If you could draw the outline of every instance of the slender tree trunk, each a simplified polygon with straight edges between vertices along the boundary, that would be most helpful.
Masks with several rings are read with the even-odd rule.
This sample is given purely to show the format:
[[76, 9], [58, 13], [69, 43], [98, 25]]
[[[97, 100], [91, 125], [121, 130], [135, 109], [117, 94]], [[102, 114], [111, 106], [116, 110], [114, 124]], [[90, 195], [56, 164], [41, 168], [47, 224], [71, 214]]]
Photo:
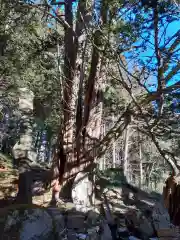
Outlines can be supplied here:
[[112, 145], [113, 151], [113, 168], [117, 167], [116, 166], [116, 142], [113, 142], [113, 147]]
[[124, 142], [124, 156], [123, 169], [124, 175], [128, 181], [128, 173], [129, 175], [128, 170], [128, 159], [129, 143], [129, 127], [128, 125], [125, 131]]
[[[103, 160], [103, 170], [107, 169], [106, 168], [106, 155], [104, 153]], [[104, 137], [106, 134], [106, 123], [104, 126]]]
[[153, 163], [152, 164], [147, 170], [146, 175], [147, 186], [148, 186], [150, 185], [150, 181], [152, 173], [154, 169], [155, 162]]
[[[113, 149], [113, 168], [117, 167], [116, 166], [116, 143], [114, 139], [112, 147]], [[112, 120], [113, 122], [113, 126], [114, 124], [114, 116], [113, 114]]]
[[142, 157], [142, 146], [140, 141], [139, 146], [139, 174], [140, 172], [139, 177], [139, 186], [141, 189], [143, 182], [143, 169], [142, 160], [143, 162]]
[[[101, 165], [100, 170], [104, 171], [106, 168], [106, 158], [105, 154], [104, 154], [101, 159]], [[106, 133], [106, 124], [104, 123], [102, 127], [102, 129], [103, 135], [102, 133], [103, 137], [104, 137]]]

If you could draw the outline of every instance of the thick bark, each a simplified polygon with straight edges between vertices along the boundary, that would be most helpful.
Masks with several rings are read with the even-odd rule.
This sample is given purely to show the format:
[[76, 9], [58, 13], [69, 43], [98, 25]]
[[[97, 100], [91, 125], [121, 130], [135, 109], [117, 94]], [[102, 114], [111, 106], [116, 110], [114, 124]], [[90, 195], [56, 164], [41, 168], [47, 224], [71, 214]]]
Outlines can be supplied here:
[[[79, 112], [76, 111], [76, 103], [79, 83], [82, 87], [83, 75], [83, 68], [81, 69], [81, 73], [79, 73], [79, 63], [78, 59], [79, 49], [79, 38], [81, 35], [84, 28], [84, 21], [87, 10], [87, 1], [80, 0], [78, 4], [78, 9], [76, 25], [75, 30], [76, 34], [75, 38], [72, 30], [73, 28], [73, 21], [72, 0], [66, 0], [65, 9], [65, 20], [71, 28], [65, 28], [65, 34], [64, 43], [65, 41], [64, 50], [65, 54], [64, 61], [64, 66], [63, 73], [64, 71], [63, 90], [63, 104], [62, 102], [63, 110], [63, 118], [64, 116], [63, 125], [61, 127], [58, 139], [57, 151], [54, 155], [54, 162], [53, 167], [57, 173], [59, 171], [59, 184], [62, 185], [63, 179], [69, 178], [73, 171], [76, 167], [76, 161], [79, 157], [79, 149], [80, 142], [77, 141], [77, 147], [76, 145], [75, 132], [77, 134], [76, 125], [81, 129], [80, 117]], [[57, 186], [57, 180], [54, 186], [54, 191], [58, 196], [57, 188], [59, 192], [61, 188]], [[81, 99], [79, 99], [79, 103], [81, 103]], [[82, 111], [78, 107], [78, 111]], [[76, 153], [78, 149], [78, 154]], [[79, 90], [82, 91], [82, 89]]]
[[168, 210], [170, 217], [171, 221], [175, 226], [179, 226], [180, 224], [180, 206], [179, 199], [180, 193], [179, 176], [175, 176], [171, 175], [171, 177], [170, 175], [166, 181], [166, 184], [163, 190], [164, 204], [165, 206]]
[[[57, 145], [58, 149], [57, 153], [55, 155], [55, 162], [56, 168], [59, 172], [59, 183], [61, 186], [69, 179], [73, 178], [79, 172], [95, 161], [99, 153], [95, 147], [99, 143], [103, 105], [103, 91], [106, 68], [106, 59], [100, 54], [99, 47], [103, 48], [102, 38], [102, 34], [100, 30], [96, 30], [91, 43], [90, 52], [86, 51], [86, 44], [90, 45], [87, 34], [83, 34], [83, 30], [87, 30], [92, 17], [93, 1], [85, 1], [81, 0], [78, 4], [78, 9], [76, 25], [75, 29], [76, 33], [76, 38], [70, 29], [65, 29], [65, 49], [64, 72], [64, 97], [63, 101], [64, 121]], [[65, 19], [68, 24], [73, 27], [72, 20], [72, 1], [67, 0], [65, 7]], [[101, 27], [106, 23], [107, 11], [103, 2], [101, 8]], [[89, 75], [85, 74], [85, 70], [90, 66]], [[56, 187], [59, 192], [61, 188], [57, 188], [57, 180], [54, 189], [54, 191]], [[84, 51], [80, 46], [84, 45]], [[91, 58], [88, 57], [91, 53]], [[85, 81], [87, 77], [87, 82]]]

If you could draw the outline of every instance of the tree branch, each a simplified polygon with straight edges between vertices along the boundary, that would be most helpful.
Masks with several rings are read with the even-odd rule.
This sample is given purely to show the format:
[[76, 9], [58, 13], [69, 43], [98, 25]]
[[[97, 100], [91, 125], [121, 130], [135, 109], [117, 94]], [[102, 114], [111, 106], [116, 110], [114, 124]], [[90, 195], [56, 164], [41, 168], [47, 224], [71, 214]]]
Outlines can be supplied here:
[[61, 25], [66, 29], [71, 29], [72, 33], [75, 38], [77, 38], [77, 36], [75, 32], [72, 27], [72, 26], [69, 25], [67, 21], [65, 21], [62, 17], [58, 16], [57, 15], [55, 11], [51, 8], [51, 6], [46, 4], [45, 8], [46, 7], [47, 7], [51, 9], [52, 9], [52, 10], [54, 14], [54, 15], [45, 9], [40, 7], [42, 6], [38, 5], [40, 4], [30, 4], [29, 2], [29, 4], [21, 2], [19, 2], [20, 5], [24, 7], [35, 8], [44, 13], [44, 12], [48, 15], [53, 18]]

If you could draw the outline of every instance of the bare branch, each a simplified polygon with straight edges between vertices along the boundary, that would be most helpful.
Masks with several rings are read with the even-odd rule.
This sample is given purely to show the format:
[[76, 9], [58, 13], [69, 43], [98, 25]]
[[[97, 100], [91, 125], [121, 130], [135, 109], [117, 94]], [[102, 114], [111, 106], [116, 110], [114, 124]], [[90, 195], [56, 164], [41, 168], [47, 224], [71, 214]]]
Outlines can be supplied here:
[[180, 60], [177, 65], [172, 68], [172, 69], [164, 79], [166, 83], [174, 76], [177, 74], [180, 69]]

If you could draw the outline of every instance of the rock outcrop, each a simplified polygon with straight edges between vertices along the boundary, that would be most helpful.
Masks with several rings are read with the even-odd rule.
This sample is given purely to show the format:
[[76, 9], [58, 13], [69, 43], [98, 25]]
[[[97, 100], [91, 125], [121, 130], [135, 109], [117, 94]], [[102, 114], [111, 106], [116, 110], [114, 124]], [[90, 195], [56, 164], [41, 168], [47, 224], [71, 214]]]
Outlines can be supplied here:
[[77, 211], [87, 212], [87, 211], [91, 210], [92, 206], [92, 202], [94, 197], [93, 195], [94, 195], [93, 183], [89, 179], [88, 173], [83, 172], [79, 172], [81, 173], [78, 173], [74, 181], [72, 188], [72, 199]]
[[22, 129], [23, 127], [24, 131], [20, 136], [19, 140], [14, 146], [12, 150], [13, 156], [16, 162], [20, 161], [22, 159], [27, 159], [31, 162], [32, 162], [36, 161], [36, 153], [33, 148], [33, 138], [32, 134], [33, 122], [32, 124], [33, 118], [32, 120], [33, 114], [33, 106], [34, 94], [28, 89], [24, 88], [20, 88], [19, 91], [19, 107], [18, 111], [19, 111], [22, 124]]

